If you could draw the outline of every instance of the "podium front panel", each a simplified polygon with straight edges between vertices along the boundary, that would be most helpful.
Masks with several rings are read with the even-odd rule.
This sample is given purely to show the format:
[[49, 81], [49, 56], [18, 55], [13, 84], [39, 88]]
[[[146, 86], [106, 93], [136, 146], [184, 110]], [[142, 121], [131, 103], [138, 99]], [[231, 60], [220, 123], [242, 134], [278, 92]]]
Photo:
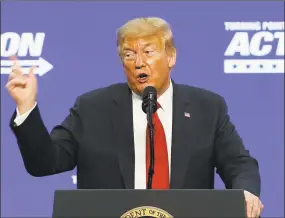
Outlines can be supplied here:
[[54, 218], [64, 217], [73, 218], [78, 217], [85, 218], [89, 217], [98, 218], [110, 217], [125, 218], [153, 217], [162, 218], [167, 218], [171, 217], [178, 218], [191, 217], [195, 218], [202, 217], [208, 218], [212, 217], [221, 218], [238, 218], [246, 217], [243, 190], [130, 190], [64, 190], [56, 191], [55, 195], [53, 213]]

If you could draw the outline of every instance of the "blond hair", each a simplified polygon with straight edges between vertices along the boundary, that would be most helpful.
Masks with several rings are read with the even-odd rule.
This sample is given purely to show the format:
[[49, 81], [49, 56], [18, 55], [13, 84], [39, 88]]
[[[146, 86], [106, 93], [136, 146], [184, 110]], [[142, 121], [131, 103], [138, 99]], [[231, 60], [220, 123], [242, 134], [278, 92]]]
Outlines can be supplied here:
[[169, 24], [164, 20], [160, 18], [156, 17], [139, 17], [141, 18], [136, 18], [131, 20], [127, 22], [122, 26], [121, 26], [117, 32], [117, 48], [119, 55], [121, 54], [122, 46], [123, 42], [128, 38], [139, 38], [151, 36], [157, 36], [161, 39], [163, 40], [165, 47], [166, 51], [172, 54], [176, 51], [172, 32]]

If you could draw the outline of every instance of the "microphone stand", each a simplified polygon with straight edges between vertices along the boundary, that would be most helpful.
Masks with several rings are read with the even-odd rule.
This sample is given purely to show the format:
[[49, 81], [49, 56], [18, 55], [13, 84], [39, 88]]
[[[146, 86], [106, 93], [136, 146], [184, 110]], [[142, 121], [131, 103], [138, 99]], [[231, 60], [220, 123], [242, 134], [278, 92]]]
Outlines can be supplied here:
[[152, 189], [152, 181], [154, 173], [154, 126], [152, 121], [153, 113], [153, 102], [154, 104], [156, 103], [151, 101], [153, 100], [150, 100], [147, 113], [148, 127], [149, 132], [150, 148], [150, 162], [148, 174], [148, 178], [147, 189]]

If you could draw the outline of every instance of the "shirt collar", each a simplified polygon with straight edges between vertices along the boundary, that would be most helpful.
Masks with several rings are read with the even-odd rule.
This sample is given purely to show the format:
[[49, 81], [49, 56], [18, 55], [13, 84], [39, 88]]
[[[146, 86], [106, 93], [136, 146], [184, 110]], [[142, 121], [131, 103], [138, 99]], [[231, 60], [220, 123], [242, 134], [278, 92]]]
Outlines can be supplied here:
[[162, 109], [165, 111], [169, 106], [170, 103], [171, 105], [173, 94], [173, 88], [172, 81], [170, 81], [170, 84], [168, 88], [157, 100], [159, 104], [160, 104]]

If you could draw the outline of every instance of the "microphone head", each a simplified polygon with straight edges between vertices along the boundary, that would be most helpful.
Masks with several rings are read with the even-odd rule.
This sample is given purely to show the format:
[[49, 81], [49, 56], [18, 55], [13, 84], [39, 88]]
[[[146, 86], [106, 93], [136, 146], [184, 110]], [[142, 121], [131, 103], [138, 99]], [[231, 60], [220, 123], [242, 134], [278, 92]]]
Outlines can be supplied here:
[[145, 113], [147, 113], [149, 105], [151, 105], [152, 109], [152, 112], [155, 113], [157, 109], [157, 90], [152, 86], [148, 86], [144, 89], [142, 97], [143, 98], [142, 109]]
[[146, 96], [147, 97], [150, 95], [154, 95], [155, 99], [157, 96], [157, 90], [152, 86], [148, 86], [144, 89], [143, 94], [143, 100]]

